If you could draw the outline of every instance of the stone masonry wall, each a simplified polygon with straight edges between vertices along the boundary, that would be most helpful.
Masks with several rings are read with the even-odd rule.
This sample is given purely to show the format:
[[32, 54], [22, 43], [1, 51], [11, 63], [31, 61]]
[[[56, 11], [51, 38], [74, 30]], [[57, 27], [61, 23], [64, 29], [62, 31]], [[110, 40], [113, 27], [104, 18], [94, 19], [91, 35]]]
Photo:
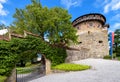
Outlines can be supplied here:
[[16, 82], [16, 69], [15, 67], [12, 71], [11, 75], [7, 78], [5, 82]]
[[[84, 28], [81, 27], [79, 28], [78, 29], [77, 35], [79, 36], [78, 39], [79, 44], [75, 45], [71, 45], [71, 47], [79, 49], [79, 51], [75, 50], [67, 50], [67, 55], [68, 55], [66, 59], [66, 62], [74, 61], [87, 58], [103, 58], [104, 56], [109, 54], [108, 38], [107, 30], [105, 28], [101, 27], [100, 28], [96, 27], [101, 23], [97, 22], [93, 22], [94, 26], [95, 27], [90, 27], [88, 26], [89, 22], [87, 22], [86, 24], [85, 22], [85, 26], [83, 23]], [[81, 23], [80, 26], [82, 26]]]

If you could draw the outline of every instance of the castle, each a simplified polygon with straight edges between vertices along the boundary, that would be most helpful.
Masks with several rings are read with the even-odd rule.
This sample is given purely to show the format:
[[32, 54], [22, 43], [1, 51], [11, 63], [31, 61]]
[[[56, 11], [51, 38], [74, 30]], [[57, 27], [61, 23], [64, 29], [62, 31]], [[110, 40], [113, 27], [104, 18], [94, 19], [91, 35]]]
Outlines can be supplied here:
[[69, 47], [72, 47], [77, 49], [79, 50], [67, 50], [67, 55], [68, 55], [66, 59], [66, 63], [67, 62], [83, 59], [88, 58], [102, 58], [107, 55], [109, 54], [108, 36], [108, 30], [109, 26], [110, 25], [106, 24], [106, 19], [102, 14], [96, 13], [89, 13], [91, 14], [87, 14], [79, 17], [75, 19], [72, 23], [73, 27], [77, 29], [78, 40], [79, 44], [74, 45], [74, 44]]

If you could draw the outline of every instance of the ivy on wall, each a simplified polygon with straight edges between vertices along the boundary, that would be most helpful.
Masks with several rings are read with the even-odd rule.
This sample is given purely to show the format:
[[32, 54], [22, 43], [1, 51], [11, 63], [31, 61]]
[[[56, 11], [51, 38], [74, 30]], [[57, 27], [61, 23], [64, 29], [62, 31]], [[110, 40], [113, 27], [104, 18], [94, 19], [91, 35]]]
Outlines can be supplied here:
[[22, 59], [23, 60], [27, 60], [31, 59], [35, 57], [37, 53], [41, 53], [41, 54], [45, 55], [46, 58], [50, 60], [51, 60], [52, 64], [52, 65], [56, 65], [64, 62], [66, 57], [66, 50], [61, 48], [55, 47], [53, 47], [48, 44], [40, 38], [38, 37], [28, 36], [27, 38], [23, 39], [18, 38], [14, 38], [10, 41], [8, 42], [4, 41], [0, 41], [0, 75], [9, 75], [12, 69], [15, 67], [16, 63]]

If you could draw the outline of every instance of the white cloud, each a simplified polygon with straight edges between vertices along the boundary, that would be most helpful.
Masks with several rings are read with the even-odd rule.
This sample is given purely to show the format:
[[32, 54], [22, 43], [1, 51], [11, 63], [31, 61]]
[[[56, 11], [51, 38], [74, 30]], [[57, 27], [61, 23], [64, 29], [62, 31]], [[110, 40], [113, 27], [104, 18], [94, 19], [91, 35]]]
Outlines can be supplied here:
[[73, 7], [80, 6], [81, 0], [61, 0], [61, 4], [65, 6], [66, 8], [67, 9], [68, 9], [73, 6]]
[[120, 23], [118, 23], [120, 22], [116, 23], [110, 28], [113, 28], [115, 30], [116, 29], [120, 29]]
[[118, 23], [113, 23], [115, 24], [111, 25], [108, 31], [109, 32], [113, 32], [117, 29], [120, 29], [120, 22], [116, 22]]
[[120, 22], [120, 14], [117, 14], [111, 18], [111, 21]]
[[108, 30], [108, 34], [111, 32], [113, 32], [113, 30]]
[[0, 35], [3, 35], [7, 33], [9, 31], [7, 29], [3, 29], [1, 30], [0, 31]]
[[119, 10], [120, 8], [120, 0], [116, 0], [106, 1], [106, 0], [104, 2], [105, 4], [104, 9], [104, 13], [109, 13], [107, 12], [112, 11]]
[[4, 24], [5, 26], [6, 24], [7, 23], [3, 20], [1, 20], [0, 23]]
[[9, 12], [3, 9], [3, 6], [0, 2], [0, 16], [6, 16], [8, 13]]
[[106, 4], [110, 2], [110, 0], [96, 0], [94, 4], [94, 5], [96, 8], [101, 7], [102, 7]]
[[6, 3], [7, 0], [0, 0], [0, 16], [6, 16], [8, 13], [8, 11], [4, 10], [3, 3]]
[[112, 10], [116, 10], [120, 9], [120, 0], [118, 3], [113, 6], [112, 5]]
[[107, 13], [109, 10], [110, 4], [107, 4], [104, 8], [104, 13]]
[[111, 0], [104, 0], [103, 4], [104, 3], [105, 4], [109, 2]]
[[0, 0], [0, 3], [4, 3], [8, 0]]

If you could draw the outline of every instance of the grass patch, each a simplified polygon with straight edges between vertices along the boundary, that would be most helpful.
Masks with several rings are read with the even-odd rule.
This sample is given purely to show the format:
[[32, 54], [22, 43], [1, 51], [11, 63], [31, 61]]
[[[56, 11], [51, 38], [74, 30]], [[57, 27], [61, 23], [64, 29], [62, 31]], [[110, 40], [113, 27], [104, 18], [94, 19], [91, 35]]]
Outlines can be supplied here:
[[79, 71], [83, 70], [90, 69], [90, 66], [86, 65], [73, 64], [63, 63], [64, 64], [57, 65], [51, 68], [57, 70], [70, 71]]
[[118, 58], [116, 59], [120, 61], [120, 57], [116, 57]]
[[33, 64], [29, 65], [25, 67], [17, 67], [16, 70], [17, 68], [17, 73], [20, 74], [25, 74], [33, 72], [36, 67], [41, 65], [39, 64]]
[[104, 55], [103, 59], [111, 59], [113, 58], [109, 55], [105, 56]]
[[0, 82], [4, 82], [5, 81], [7, 77], [5, 76], [0, 76]]
[[33, 71], [33, 69], [29, 67], [25, 67], [23, 68], [17, 68], [17, 73], [20, 74], [25, 74], [29, 73]]

